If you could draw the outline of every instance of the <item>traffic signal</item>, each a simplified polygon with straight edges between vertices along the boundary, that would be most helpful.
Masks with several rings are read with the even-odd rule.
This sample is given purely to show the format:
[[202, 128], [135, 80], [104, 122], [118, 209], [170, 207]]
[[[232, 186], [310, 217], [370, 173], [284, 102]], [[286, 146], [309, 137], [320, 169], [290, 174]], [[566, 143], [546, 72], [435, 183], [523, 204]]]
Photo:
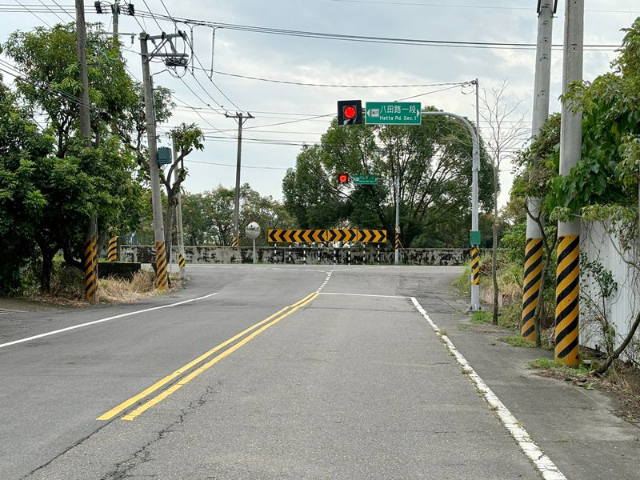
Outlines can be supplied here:
[[94, 8], [95, 6], [96, 13], [101, 14], [103, 13], [102, 6], [100, 1], [95, 1], [94, 4]]
[[349, 174], [345, 173], [340, 173], [338, 176], [338, 183], [341, 184], [347, 184], [350, 182], [350, 178]]
[[363, 124], [362, 109], [362, 104], [361, 100], [352, 100], [350, 101], [338, 101], [338, 124], [340, 125]]

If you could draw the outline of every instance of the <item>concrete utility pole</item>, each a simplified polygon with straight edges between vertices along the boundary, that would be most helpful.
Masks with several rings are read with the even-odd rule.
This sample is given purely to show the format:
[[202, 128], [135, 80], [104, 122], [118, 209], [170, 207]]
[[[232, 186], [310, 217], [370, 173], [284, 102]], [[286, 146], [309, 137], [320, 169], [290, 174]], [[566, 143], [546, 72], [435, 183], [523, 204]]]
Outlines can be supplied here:
[[153, 88], [150, 67], [151, 57], [148, 52], [147, 43], [149, 36], [143, 32], [140, 36], [144, 91], [145, 91], [145, 105], [146, 127], [148, 142], [150, 175], [152, 199], [154, 237], [156, 252], [156, 286], [158, 290], [164, 290], [167, 285], [167, 266], [161, 196], [160, 188], [159, 167], [157, 159], [157, 144]]
[[111, 6], [113, 14], [113, 40], [116, 45], [118, 41], [119, 25], [119, 19], [120, 7], [118, 3], [115, 3], [111, 5]]
[[[579, 346], [579, 252], [580, 221], [577, 217], [569, 221], [558, 223], [558, 248], [556, 278], [555, 347], [555, 359], [566, 365], [575, 366], [579, 364], [578, 354]], [[563, 73], [563, 94], [572, 83], [582, 80], [583, 72], [584, 1], [585, 0], [567, 0], [565, 16]], [[582, 131], [582, 113], [573, 111], [565, 100], [562, 106], [560, 157], [560, 174], [566, 177], [581, 159]]]
[[234, 118], [238, 124], [237, 162], [235, 191], [234, 208], [234, 237], [232, 243], [232, 247], [236, 248], [240, 246], [239, 221], [240, 186], [241, 172], [242, 136], [242, 128], [244, 123], [248, 120], [254, 118], [249, 112], [246, 117], [240, 112], [234, 115], [224, 114], [228, 118]]
[[[542, 259], [543, 251], [541, 227], [534, 219], [540, 216], [540, 198], [531, 197], [526, 200], [530, 214], [527, 218], [525, 256], [525, 266], [521, 328], [521, 333], [524, 338], [530, 341], [536, 341], [535, 318], [535, 311], [539, 301], [540, 290], [542, 275]], [[534, 87], [534, 94], [532, 126], [532, 141], [537, 137], [549, 114], [551, 63], [551, 55], [553, 24], [553, 17], [557, 7], [557, 0], [538, 0], [538, 30]], [[537, 167], [537, 159], [534, 159], [534, 171]]]
[[[82, 86], [81, 101], [79, 106], [81, 135], [87, 147], [91, 147], [90, 101], [89, 94], [89, 85], [86, 52], [86, 27], [83, 0], [76, 0], [75, 4], [76, 10], [77, 54], [80, 71], [80, 78]], [[88, 220], [83, 255], [83, 266], [85, 277], [85, 299], [93, 303], [97, 302], [98, 265], [97, 250], [97, 218], [93, 217]]]
[[[472, 205], [472, 227], [470, 235], [472, 247], [477, 251], [477, 247], [479, 243], [478, 220], [479, 220], [478, 191], [478, 175], [480, 164], [479, 141], [479, 135], [467, 119], [459, 115], [448, 112], [422, 112], [421, 116], [450, 116], [455, 118], [461, 122], [467, 128], [472, 140], [472, 197], [471, 201]], [[481, 309], [480, 303], [479, 286], [476, 274], [472, 268], [471, 283], [471, 300], [470, 311], [477, 311]]]

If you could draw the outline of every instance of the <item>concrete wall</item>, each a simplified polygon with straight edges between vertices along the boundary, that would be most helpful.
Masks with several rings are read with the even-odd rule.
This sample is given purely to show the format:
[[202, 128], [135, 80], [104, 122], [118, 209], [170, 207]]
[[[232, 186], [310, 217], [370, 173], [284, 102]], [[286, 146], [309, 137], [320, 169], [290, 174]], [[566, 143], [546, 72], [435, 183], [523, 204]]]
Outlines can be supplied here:
[[[630, 326], [640, 307], [640, 273], [622, 260], [614, 245], [614, 241], [606, 231], [601, 222], [596, 223], [584, 223], [581, 228], [580, 248], [582, 253], [592, 262], [597, 261], [610, 271], [618, 285], [617, 293], [613, 297], [606, 305], [606, 313], [615, 329], [616, 335], [616, 346], [618, 346], [629, 331]], [[581, 298], [580, 307], [581, 343], [591, 348], [603, 350], [603, 339], [601, 330], [597, 325], [595, 312], [590, 310], [585, 299]], [[581, 275], [581, 296], [588, 295], [595, 299], [597, 290], [592, 279], [587, 277], [583, 268]], [[640, 252], [640, 245], [636, 245], [636, 252], [627, 252], [627, 256], [633, 256], [637, 259]], [[640, 336], [636, 335], [636, 339], [640, 342]], [[634, 354], [633, 350], [629, 350], [629, 354]]]
[[[394, 250], [379, 249], [371, 245], [366, 250], [361, 247], [345, 248], [261, 247], [257, 247], [257, 255], [259, 263], [318, 264], [393, 264], [394, 258]], [[185, 248], [186, 263], [212, 264], [253, 263], [253, 249], [249, 247], [243, 247], [239, 248], [206, 246], [201, 247], [189, 246]], [[470, 256], [470, 249], [405, 249], [401, 256], [403, 264], [416, 265], [462, 265]], [[144, 245], [138, 245], [119, 247], [120, 261], [150, 263], [154, 261], [155, 251], [152, 246]], [[177, 250], [173, 248], [173, 262], [177, 263]]]

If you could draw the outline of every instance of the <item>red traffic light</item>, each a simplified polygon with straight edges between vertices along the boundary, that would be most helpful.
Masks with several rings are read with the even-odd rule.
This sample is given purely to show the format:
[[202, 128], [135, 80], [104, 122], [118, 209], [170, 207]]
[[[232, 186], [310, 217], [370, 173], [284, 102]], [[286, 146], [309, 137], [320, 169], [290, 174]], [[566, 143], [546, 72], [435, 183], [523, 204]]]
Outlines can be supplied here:
[[339, 184], [345, 184], [349, 183], [350, 179], [348, 174], [344, 173], [342, 173], [338, 175], [338, 180]]
[[359, 100], [352, 100], [348, 101], [338, 101], [338, 125], [346, 125], [361, 124], [363, 123], [362, 108], [362, 102]]
[[351, 105], [348, 106], [344, 108], [344, 117], [349, 120], [351, 120], [355, 118], [357, 114], [357, 111], [355, 107]]

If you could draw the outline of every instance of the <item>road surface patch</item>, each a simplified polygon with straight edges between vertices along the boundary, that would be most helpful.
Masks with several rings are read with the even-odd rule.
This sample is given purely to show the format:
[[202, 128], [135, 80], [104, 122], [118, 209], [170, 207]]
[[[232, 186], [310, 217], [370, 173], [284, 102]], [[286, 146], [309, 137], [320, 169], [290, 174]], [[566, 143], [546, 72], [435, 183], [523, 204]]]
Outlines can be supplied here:
[[464, 357], [457, 349], [445, 333], [443, 333], [419, 303], [415, 297], [411, 297], [411, 301], [419, 312], [425, 319], [440, 338], [466, 374], [492, 410], [496, 413], [501, 422], [509, 432], [524, 453], [532, 462], [544, 480], [567, 480], [550, 458], [542, 451], [513, 415], [470, 365]]
[[114, 320], [138, 314], [154, 311], [161, 309], [173, 307], [205, 299], [218, 294], [218, 292], [175, 303], [126, 313], [89, 322], [41, 334], [2, 344], [0, 344], [0, 348], [3, 348], [22, 343], [74, 330]]

